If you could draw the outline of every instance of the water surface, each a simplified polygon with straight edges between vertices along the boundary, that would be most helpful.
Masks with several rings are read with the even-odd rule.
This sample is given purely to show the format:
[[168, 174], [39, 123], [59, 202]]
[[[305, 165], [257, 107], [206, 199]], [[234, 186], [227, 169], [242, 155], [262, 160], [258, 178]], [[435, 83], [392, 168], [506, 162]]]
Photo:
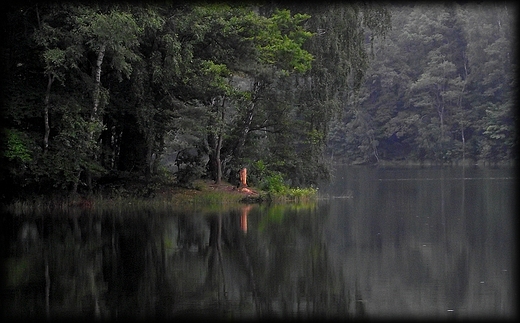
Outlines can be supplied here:
[[517, 297], [513, 279], [515, 271], [513, 266], [515, 253], [513, 216], [516, 184], [515, 173], [508, 169], [464, 168], [361, 168], [344, 167], [337, 170], [335, 182], [325, 192], [331, 196], [348, 196], [332, 200], [330, 215], [325, 226], [331, 253], [346, 273], [349, 281], [356, 281], [365, 302], [367, 311], [370, 315], [380, 317], [392, 316], [441, 318], [446, 316], [465, 317], [508, 317], [514, 314], [513, 301]]
[[231, 210], [217, 210], [205, 213], [173, 210], [169, 208], [144, 210], [130, 207], [119, 210], [103, 211], [81, 210], [4, 216], [2, 224], [5, 262], [4, 314], [11, 317], [36, 317], [165, 318], [181, 316], [231, 319], [276, 317], [317, 318], [387, 317], [412, 318], [509, 318], [514, 315], [515, 287], [513, 205], [515, 194], [515, 174], [509, 169], [463, 168], [379, 168], [338, 166], [333, 183], [321, 189], [318, 203], [302, 205], [247, 205]]

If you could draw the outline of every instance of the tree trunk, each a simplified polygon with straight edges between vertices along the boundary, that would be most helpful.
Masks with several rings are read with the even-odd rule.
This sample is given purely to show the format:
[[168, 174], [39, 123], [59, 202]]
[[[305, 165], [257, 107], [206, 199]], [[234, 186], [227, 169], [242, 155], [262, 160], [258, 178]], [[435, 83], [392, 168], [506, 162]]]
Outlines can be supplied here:
[[71, 193], [70, 194], [74, 199], [77, 194], [78, 189], [78, 185], [79, 183], [82, 170], [80, 169], [77, 174], [75, 178], [71, 189]]
[[45, 154], [48, 148], [48, 144], [50, 131], [49, 121], [50, 99], [50, 95], [52, 83], [53, 83], [54, 79], [53, 75], [49, 74], [48, 75], [48, 81], [44, 102], [44, 129], [43, 150], [43, 154]]
[[218, 137], [216, 149], [215, 153], [216, 169], [216, 176], [215, 183], [219, 185], [221, 183], [222, 175], [222, 169], [221, 152], [223, 137], [222, 133], [220, 133]]
[[[50, 97], [51, 87], [55, 77], [51, 74], [47, 74], [48, 80], [44, 101], [44, 136], [42, 145], [43, 151], [44, 156], [48, 148], [48, 141], [50, 132], [49, 121], [49, 109]], [[39, 28], [42, 29], [38, 6], [36, 4], [36, 14]]]
[[461, 126], [461, 131], [462, 147], [462, 154], [463, 166], [465, 163], [465, 141], [464, 126]]
[[253, 117], [254, 115], [254, 111], [255, 103], [253, 102], [250, 107], [247, 111], [246, 117], [245, 117], [242, 130], [239, 137], [239, 140], [236, 147], [235, 148], [234, 152], [234, 156], [237, 160], [241, 157], [243, 148], [245, 145], [246, 138], [251, 126]]
[[101, 77], [101, 73], [102, 69], [101, 68], [103, 61], [106, 49], [106, 45], [103, 43], [100, 47], [97, 58], [95, 71], [94, 74], [95, 79], [93, 97], [93, 104], [94, 102], [92, 113], [92, 119], [96, 118], [98, 113], [100, 98]]
[[206, 147], [205, 147], [209, 157], [209, 160], [207, 166], [207, 170], [213, 180], [216, 181], [217, 177], [217, 168], [216, 151], [217, 143], [216, 145], [217, 140], [213, 134], [208, 134], [207, 137], [206, 143]]
[[444, 132], [445, 134], [444, 127], [444, 102], [440, 101], [442, 102], [437, 107], [437, 111], [439, 116], [440, 128], [440, 135], [439, 142], [440, 146], [441, 162], [444, 163], [442, 159], [442, 156], [444, 156]]
[[463, 85], [461, 91], [461, 93], [459, 97], [458, 106], [461, 112], [462, 117], [461, 123], [460, 121], [461, 127], [462, 151], [463, 166], [464, 164], [465, 166], [465, 138], [464, 129], [465, 117], [464, 110], [462, 106], [462, 102], [463, 96], [465, 91], [466, 81], [468, 77], [467, 60], [466, 54], [465, 52], [463, 53], [464, 59], [464, 71], [465, 73], [463, 81]]
[[222, 175], [222, 168], [221, 151], [223, 143], [224, 130], [222, 129], [224, 124], [225, 116], [224, 105], [225, 107], [225, 97], [222, 101], [221, 110], [221, 123], [215, 149], [216, 174], [215, 183], [219, 185], [221, 183]]
[[[95, 83], [94, 81], [93, 100], [93, 107], [91, 115], [91, 120], [94, 124], [99, 121], [98, 116], [99, 105], [100, 101], [101, 79], [101, 74], [102, 68], [101, 68], [103, 61], [106, 49], [106, 45], [102, 44], [99, 50], [94, 73]], [[86, 180], [88, 187], [89, 193], [92, 193], [92, 174], [90, 169], [86, 168]], [[91, 142], [95, 140], [94, 135], [94, 129], [92, 129], [89, 134], [89, 138]], [[94, 151], [92, 157], [94, 161], [98, 158], [96, 150]]]

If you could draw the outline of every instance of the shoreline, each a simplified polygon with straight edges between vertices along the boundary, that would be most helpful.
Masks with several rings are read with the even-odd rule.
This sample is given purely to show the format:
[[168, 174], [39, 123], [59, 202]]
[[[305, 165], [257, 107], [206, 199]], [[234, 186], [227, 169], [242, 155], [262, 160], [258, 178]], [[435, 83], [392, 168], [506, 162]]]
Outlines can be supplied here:
[[318, 198], [315, 194], [297, 193], [304, 190], [294, 189], [284, 193], [267, 192], [254, 187], [239, 188], [225, 181], [217, 184], [210, 180], [196, 180], [193, 184], [193, 188], [189, 188], [163, 183], [146, 194], [136, 194], [143, 191], [143, 187], [133, 187], [134, 191], [120, 189], [118, 194], [109, 193], [105, 192], [91, 195], [80, 194], [65, 197], [59, 196], [40, 196], [24, 199], [15, 200], [5, 205], [4, 209], [10, 213], [18, 215], [46, 212], [78, 212], [116, 209], [116, 210], [141, 208], [146, 209], [183, 209], [207, 211], [239, 208], [249, 204], [284, 204], [304, 202]]

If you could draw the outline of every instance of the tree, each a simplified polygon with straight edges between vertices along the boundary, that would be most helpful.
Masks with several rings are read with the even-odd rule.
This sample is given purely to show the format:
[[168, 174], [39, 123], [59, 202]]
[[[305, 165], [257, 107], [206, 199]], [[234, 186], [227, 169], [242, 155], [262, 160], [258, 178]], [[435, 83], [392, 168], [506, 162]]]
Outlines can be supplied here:
[[[238, 6], [214, 5], [216, 6], [194, 6], [185, 12], [179, 22], [177, 31], [188, 47], [193, 48], [193, 57], [187, 69], [191, 86], [187, 88], [180, 84], [185, 101], [206, 107], [208, 124], [201, 145], [209, 155], [209, 169], [214, 181], [220, 182], [223, 170], [223, 161], [239, 164], [247, 138], [252, 132], [260, 130], [264, 127], [252, 125], [265, 124], [265, 113], [262, 112], [268, 99], [264, 96], [275, 81], [292, 74], [301, 72], [310, 67], [311, 55], [300, 48], [303, 43], [311, 35], [300, 26], [307, 17], [299, 14], [291, 15], [289, 11], [276, 11], [269, 17], [260, 16], [248, 7]], [[226, 151], [226, 156], [222, 156], [222, 151]]]
[[[512, 41], [508, 36], [510, 13], [503, 6], [463, 5], [439, 5], [423, 6], [406, 5], [390, 7], [393, 30], [387, 33], [386, 39], [376, 39], [373, 46], [373, 56], [362, 87], [356, 96], [349, 103], [349, 109], [343, 118], [336, 121], [335, 131], [331, 133], [331, 147], [341, 146], [348, 161], [377, 162], [376, 152], [380, 159], [401, 160], [406, 158], [439, 162], [457, 162], [458, 160], [488, 158], [481, 154], [486, 138], [484, 120], [492, 120], [486, 117], [490, 104], [500, 102], [504, 113], [504, 121], [509, 126], [513, 120], [510, 113], [511, 88], [512, 80], [511, 75], [514, 65], [510, 59]], [[508, 147], [514, 147], [514, 140], [502, 142]]]
[[[328, 140], [331, 121], [343, 114], [342, 107], [352, 100], [354, 93], [358, 90], [368, 63], [367, 46], [371, 39], [384, 34], [389, 25], [389, 17], [386, 9], [376, 5], [334, 4], [324, 5], [295, 5], [293, 9], [307, 13], [311, 16], [306, 24], [307, 28], [316, 34], [303, 47], [314, 55], [313, 67], [303, 76], [294, 78], [293, 82], [283, 90], [293, 93], [295, 110], [290, 112], [291, 119], [295, 120], [292, 136], [292, 145], [296, 147], [296, 152], [284, 151], [283, 146], [279, 144], [281, 156], [279, 170], [286, 174], [290, 174], [294, 183], [307, 185], [316, 184], [321, 179], [327, 178], [327, 163], [324, 158], [325, 146]], [[283, 160], [292, 161], [283, 166]], [[285, 142], [280, 137], [279, 142]]]
[[[93, 54], [92, 71], [92, 79], [89, 85], [92, 97], [92, 108], [90, 114], [89, 139], [96, 143], [91, 146], [90, 154], [94, 164], [99, 163], [99, 149], [97, 143], [103, 127], [103, 106], [107, 100], [102, 98], [102, 94], [106, 97], [108, 93], [103, 93], [101, 79], [105, 55], [109, 55], [110, 66], [119, 78], [123, 76], [129, 77], [132, 70], [131, 61], [136, 61], [140, 58], [133, 50], [139, 43], [139, 37], [142, 32], [142, 28], [137, 23], [132, 14], [117, 8], [106, 10], [80, 6], [78, 15], [74, 19], [75, 27], [73, 31], [79, 35], [82, 42], [86, 44], [86, 50]], [[91, 175], [93, 167], [86, 167], [87, 184], [90, 191], [92, 190]]]

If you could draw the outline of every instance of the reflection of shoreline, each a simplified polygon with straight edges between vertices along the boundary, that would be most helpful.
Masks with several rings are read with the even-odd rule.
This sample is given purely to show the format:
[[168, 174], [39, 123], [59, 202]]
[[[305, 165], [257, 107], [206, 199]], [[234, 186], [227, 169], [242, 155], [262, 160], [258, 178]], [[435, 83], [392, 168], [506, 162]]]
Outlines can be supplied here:
[[241, 230], [245, 233], [247, 233], [247, 217], [249, 213], [253, 206], [254, 205], [245, 205], [241, 210], [240, 222], [240, 226]]

